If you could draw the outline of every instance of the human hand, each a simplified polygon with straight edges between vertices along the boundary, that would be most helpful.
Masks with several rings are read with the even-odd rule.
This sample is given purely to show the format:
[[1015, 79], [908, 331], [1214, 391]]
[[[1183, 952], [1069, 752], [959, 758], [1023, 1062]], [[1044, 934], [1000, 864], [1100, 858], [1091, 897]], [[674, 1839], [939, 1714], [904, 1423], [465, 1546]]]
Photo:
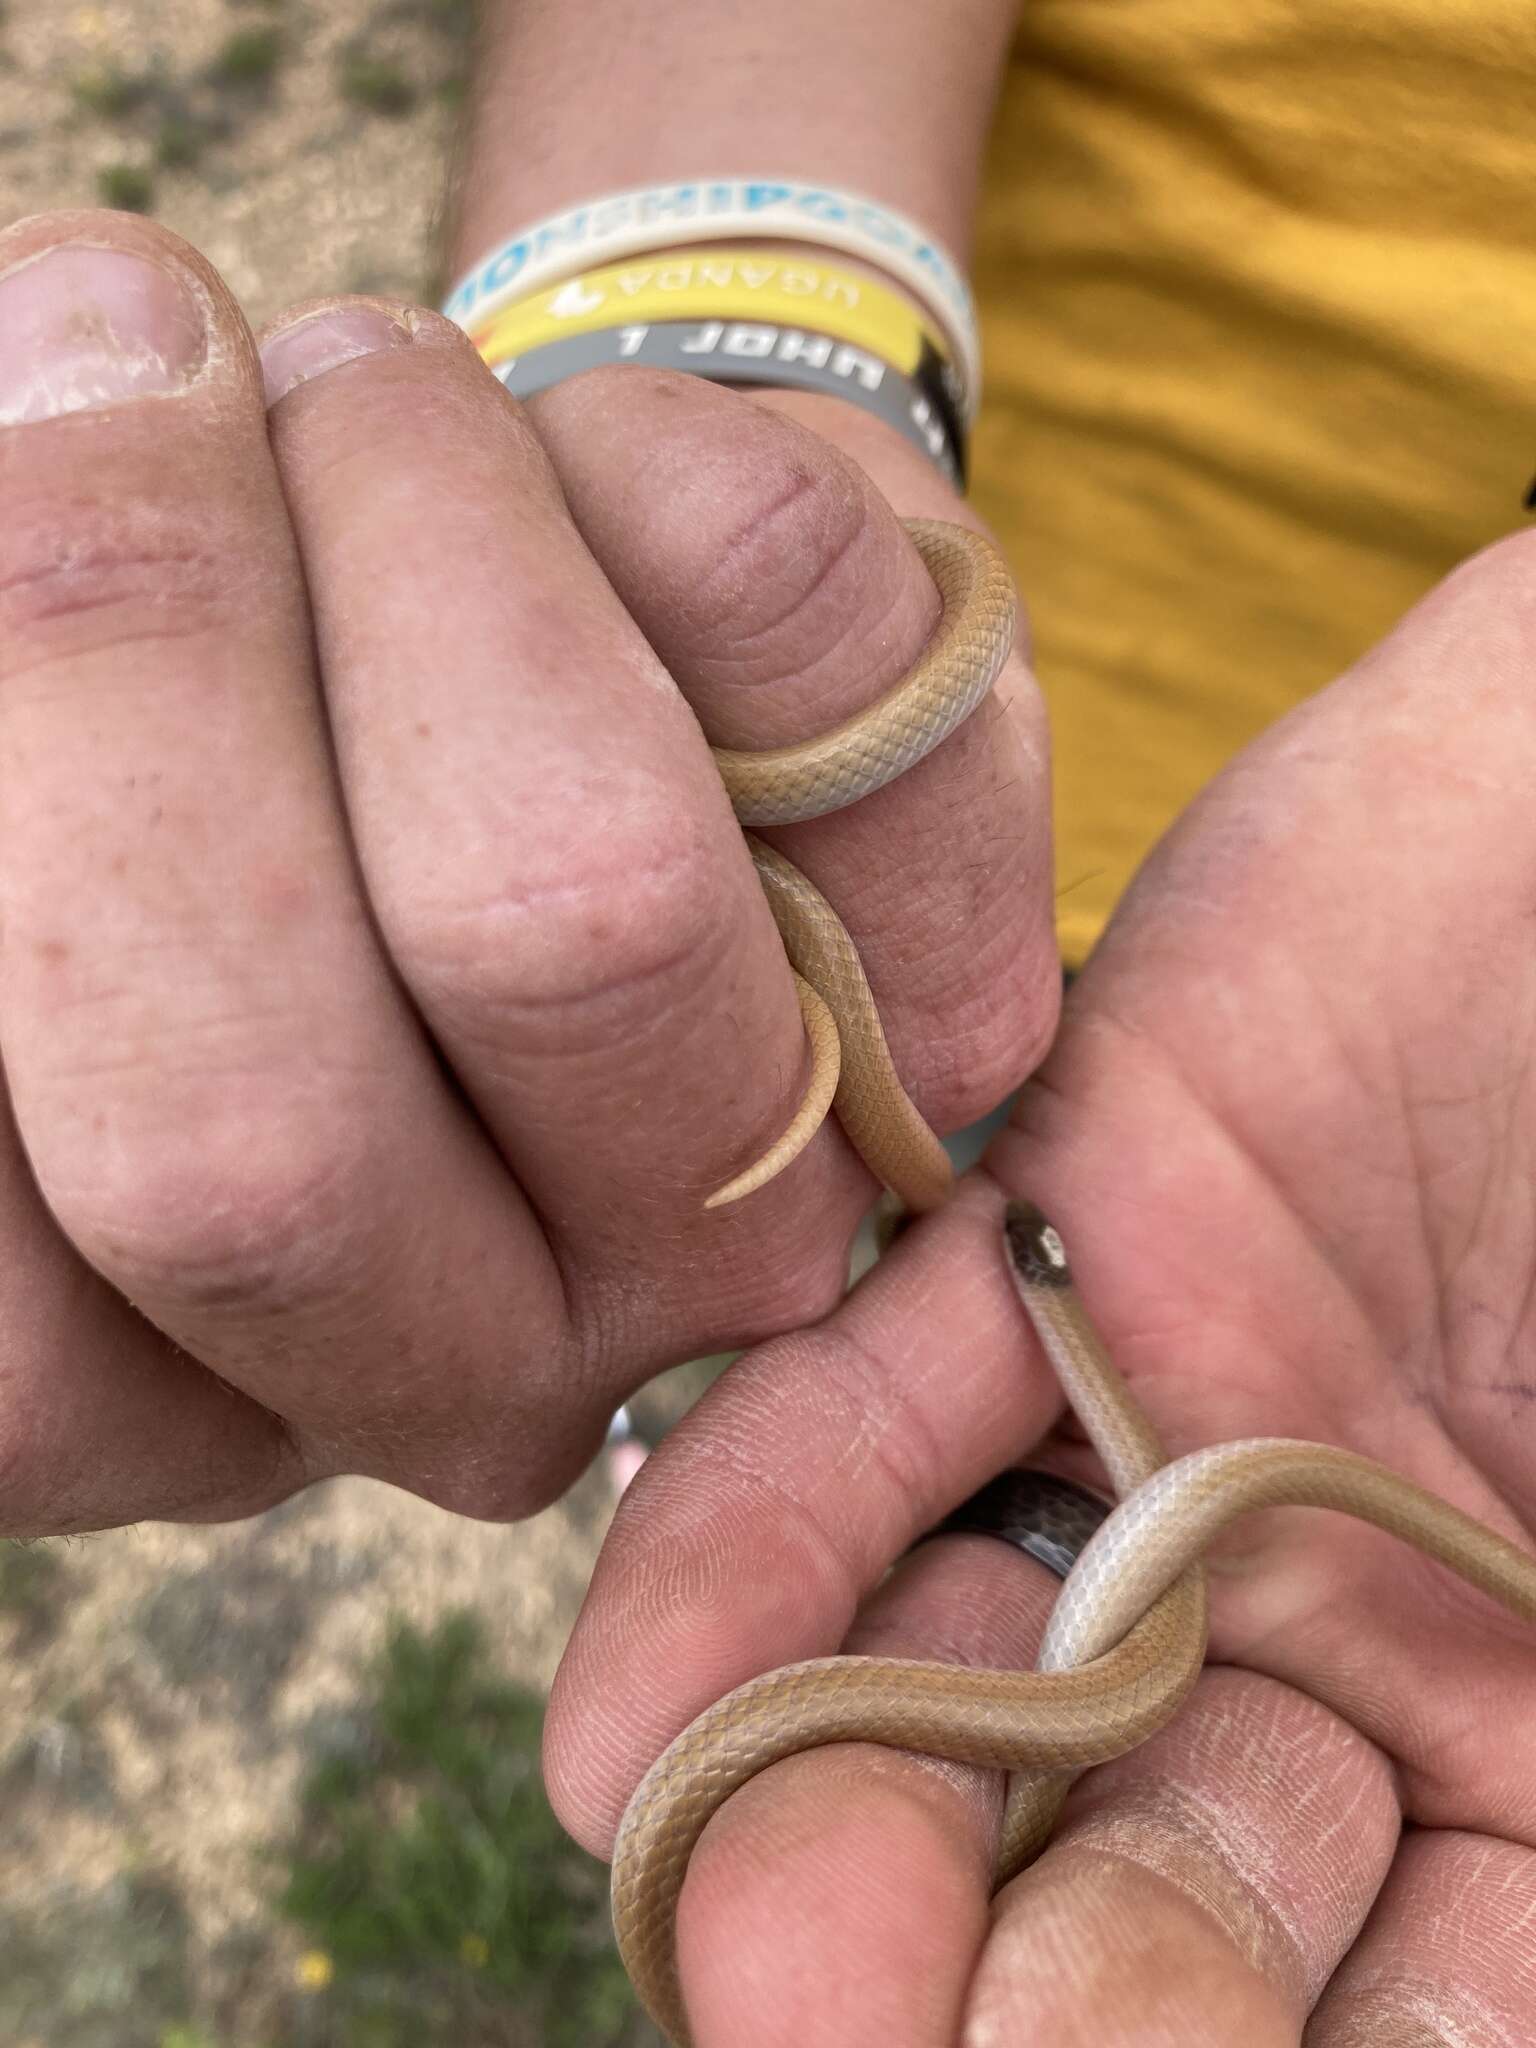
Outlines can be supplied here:
[[[887, 1563], [1002, 1464], [1024, 1460], [1093, 1480], [1081, 1438], [1050, 1426], [1057, 1402], [1004, 1273], [996, 1183], [1037, 1200], [1063, 1232], [1085, 1300], [1172, 1451], [1254, 1434], [1338, 1442], [1385, 1462], [1528, 1546], [1536, 1520], [1532, 1210], [1536, 712], [1536, 545], [1522, 537], [1467, 564], [1352, 671], [1244, 753], [1155, 853], [1070, 1000], [1059, 1043], [986, 1163], [948, 1211], [913, 1231], [832, 1320], [744, 1359], [648, 1464], [621, 1509], [555, 1692], [547, 1743], [552, 1794], [580, 1838], [604, 1848], [641, 1769], [699, 1708], [754, 1672], [839, 1649], [1018, 1666], [1029, 1661], [1055, 1587], [1041, 1568], [988, 1537], [926, 1543], [881, 1584]], [[1211, 1574], [1214, 1668], [1162, 1736], [1080, 1782], [1049, 1852], [987, 1904], [1000, 1787], [979, 1773], [871, 1749], [827, 1748], [769, 1769], [730, 1800], [705, 1831], [684, 1892], [679, 1952], [697, 2045], [1023, 2043], [1401, 2048], [1525, 2042], [1536, 2006], [1536, 1644], [1527, 1628], [1380, 1531], [1309, 1510], [1250, 1517], [1219, 1548]]]
[[[696, 381], [607, 372], [516, 409], [454, 328], [434, 315], [356, 299], [282, 317], [257, 349], [219, 278], [174, 236], [118, 215], [54, 215], [0, 237], [0, 930], [0, 1046], [10, 1113], [0, 1125], [0, 1531], [21, 1534], [246, 1514], [335, 1471], [371, 1472], [473, 1515], [517, 1515], [552, 1499], [593, 1454], [614, 1405], [661, 1364], [806, 1322], [837, 1300], [869, 1180], [833, 1129], [750, 1205], [706, 1215], [703, 1197], [779, 1135], [804, 1088], [804, 1033], [783, 952], [693, 712], [720, 743], [759, 747], [822, 728], [877, 695], [918, 655], [938, 603], [896, 516], [958, 512], [918, 454], [857, 415], [846, 433], [885, 489], [795, 421]], [[1048, 1039], [1057, 1006], [1040, 712], [1018, 659], [1007, 692], [896, 787], [781, 838], [842, 910], [863, 951], [907, 1085], [940, 1128], [966, 1123], [1005, 1093]]]

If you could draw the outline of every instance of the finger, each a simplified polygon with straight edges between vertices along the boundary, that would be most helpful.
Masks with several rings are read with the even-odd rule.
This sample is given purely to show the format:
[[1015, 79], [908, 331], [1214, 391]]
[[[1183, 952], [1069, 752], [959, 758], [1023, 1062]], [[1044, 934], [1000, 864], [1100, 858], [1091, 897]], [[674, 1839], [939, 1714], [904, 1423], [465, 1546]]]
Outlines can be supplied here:
[[[575, 378], [536, 398], [530, 410], [578, 525], [619, 594], [687, 696], [713, 744], [753, 750], [805, 738], [868, 706], [917, 659], [936, 625], [939, 598], [896, 513], [975, 522], [922, 458], [892, 433], [875, 477], [783, 411], [694, 378], [622, 368]], [[1053, 932], [1046, 735], [1038, 690], [1017, 651], [991, 700], [921, 764], [842, 812], [766, 834], [812, 877], [846, 921], [862, 953], [900, 1071], [919, 1106], [943, 1130], [971, 1122], [996, 1105], [1037, 1062], [1053, 1030], [1060, 982]]]
[[[985, 1940], [1002, 1791], [998, 1775], [869, 1745], [837, 1745], [794, 1757], [751, 1780], [712, 1817], [690, 1862], [679, 1911], [679, 1958], [684, 1994], [698, 2048], [750, 2038], [760, 2048], [782, 2043], [843, 2048], [948, 2048], [959, 2036], [968, 1983]], [[1044, 1568], [993, 1538], [963, 1536], [923, 1545], [872, 1598], [844, 1645], [852, 1654], [929, 1657], [960, 1664], [1028, 1667], [1058, 1586]]]
[[1173, 1723], [1140, 1749], [1080, 1780], [1046, 1855], [1007, 1886], [994, 1905], [994, 1931], [971, 1988], [966, 2028], [977, 2040], [1044, 2040], [1072, 2048], [1225, 2048], [1238, 2039], [1255, 2048], [1291, 2048], [1314, 2000], [1354, 1938], [1392, 1861], [1400, 1815], [1391, 1771], [1380, 1751], [1318, 1704], [1265, 1678], [1229, 1670], [1209, 1670]]
[[1409, 1831], [1363, 1933], [1330, 1984], [1305, 2034], [1306, 2048], [1512, 2048], [1530, 2039], [1532, 2014], [1536, 2009], [1536, 1858], [1527, 1847], [1489, 1836], [1450, 1831]]
[[[314, 680], [302, 583], [267, 441], [257, 365], [240, 313], [209, 268], [173, 236], [121, 217], [82, 215], [28, 222], [5, 237], [0, 311], [19, 338], [5, 360], [22, 387], [0, 441], [0, 473], [8, 514], [0, 544], [0, 908], [7, 946], [0, 1015], [15, 1116], [47, 1205], [87, 1260], [182, 1347], [300, 1430], [312, 1466], [354, 1465], [473, 1505], [526, 1497], [537, 1429], [547, 1464], [576, 1463], [588, 1445], [556, 1441], [561, 1289], [541, 1238], [441, 1072], [378, 951], [341, 817]], [[507, 1385], [506, 1330], [528, 1332], [548, 1378]]]
[[827, 1148], [795, 1172], [792, 1226], [768, 1246], [759, 1219], [706, 1217], [703, 1201], [768, 1129], [788, 1123], [808, 1075], [804, 1030], [784, 954], [707, 750], [688, 708], [580, 539], [540, 443], [458, 330], [430, 313], [409, 314], [411, 345], [346, 358], [350, 330], [387, 316], [372, 302], [338, 302], [304, 314], [265, 337], [275, 446], [303, 555], [350, 818], [371, 898], [393, 960], [530, 1200], [558, 1257], [592, 1371], [615, 1394], [657, 1363], [823, 1312], [843, 1285], [858, 1182]]
[[286, 1496], [309, 1476], [297, 1446], [280, 1421], [206, 1372], [117, 1296], [66, 1242], [43, 1206], [26, 1164], [0, 1076], [0, 1329], [6, 1333], [0, 1363], [0, 1536], [41, 1537], [119, 1525], [140, 1519], [209, 1519], [253, 1514]]
[[[1247, 1673], [1211, 1672], [1180, 1716], [1152, 1745], [1082, 1781], [1050, 1852], [996, 1900], [986, 1932], [1001, 1783], [995, 1776], [871, 1747], [840, 1746], [795, 1757], [752, 1780], [714, 1816], [690, 1862], [679, 1918], [679, 1953], [687, 2005], [700, 2048], [752, 2034], [754, 2041], [940, 2043], [969, 2039], [1156, 2048], [1156, 2043], [1294, 2043], [1313, 2001], [1360, 1926], [1397, 1846], [1399, 1819], [1391, 1772], [1377, 1750], [1314, 1703]], [[1046, 1573], [991, 1539], [927, 1544], [877, 1592], [844, 1645], [850, 1652], [1022, 1668], [1029, 1663], [1056, 1589]]]
[[827, 1323], [765, 1346], [737, 1363], [647, 1461], [621, 1503], [553, 1689], [546, 1727], [546, 1783], [565, 1824], [590, 1848], [605, 1853], [635, 1782], [668, 1741], [697, 1713], [747, 1677], [795, 1659], [835, 1651], [863, 1599], [911, 1540], [1042, 1434], [1059, 1404], [1053, 1380], [1034, 1351], [1001, 1255], [999, 1198], [986, 1181], [965, 1180], [950, 1205], [909, 1232]]

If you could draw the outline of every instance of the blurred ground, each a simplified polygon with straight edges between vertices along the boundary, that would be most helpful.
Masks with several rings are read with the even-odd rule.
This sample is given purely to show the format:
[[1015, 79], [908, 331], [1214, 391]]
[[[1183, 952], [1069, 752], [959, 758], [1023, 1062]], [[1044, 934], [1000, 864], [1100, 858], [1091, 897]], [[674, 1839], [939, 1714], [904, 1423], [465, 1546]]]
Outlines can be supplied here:
[[0, 8], [0, 216], [8, 220], [43, 208], [135, 201], [194, 242], [214, 262], [258, 323], [292, 300], [338, 289], [422, 293], [432, 280], [434, 227], [455, 120], [470, 13], [469, 0], [115, 0], [78, 7], [59, 0], [10, 0]]
[[[463, 1523], [379, 1485], [338, 1481], [254, 1523], [200, 1531], [151, 1526], [54, 1546], [0, 1545], [0, 2048], [382, 2048], [569, 2040], [519, 1939], [550, 1898], [543, 1949], [558, 1950], [597, 2002], [576, 2009], [565, 1978], [556, 2000], [585, 2048], [638, 2036], [603, 1949], [602, 1886], [576, 1868], [529, 1800], [537, 1706], [489, 1692], [476, 1709], [489, 1732], [477, 1749], [440, 1755], [441, 1725], [468, 1725], [460, 1639], [430, 1632], [459, 1609], [479, 1617], [488, 1671], [543, 1692], [578, 1604], [607, 1512], [606, 1487], [591, 1478], [560, 1508], [513, 1530]], [[0, 0], [0, 222], [50, 207], [112, 203], [147, 209], [205, 251], [259, 322], [286, 303], [331, 289], [434, 292], [434, 229], [458, 104], [469, 8], [457, 0], [133, 0], [77, 8], [54, 0]], [[383, 1733], [404, 1681], [372, 1671], [392, 1616], [418, 1629], [414, 1686], [438, 1704], [421, 1722]], [[433, 1917], [490, 1840], [496, 1897], [464, 1888], [462, 1928]], [[391, 1800], [369, 1808], [366, 1782], [387, 1753]], [[286, 1886], [303, 1908], [289, 1921], [273, 1905]], [[316, 1790], [301, 1827], [300, 1785], [308, 1777]]]
[[[565, 1915], [555, 1895], [578, 1861], [543, 1820], [509, 1832], [494, 1778], [510, 1766], [536, 1787], [536, 1699], [546, 1687], [580, 1597], [606, 1514], [606, 1489], [591, 1479], [560, 1507], [514, 1530], [461, 1522], [391, 1489], [361, 1481], [333, 1481], [252, 1522], [202, 1530], [151, 1525], [57, 1545], [0, 1545], [0, 2042], [7, 2048], [424, 2048], [451, 2037], [409, 2026], [439, 1950], [469, 1948], [460, 1973], [474, 1978], [517, 1929], [497, 1901], [418, 1950], [398, 1943], [372, 2025], [352, 2023], [353, 1987], [335, 1961], [357, 1901], [349, 1871], [296, 1922], [274, 1909], [293, 1872], [302, 1780], [347, 1758], [370, 1766], [371, 1669], [390, 1624], [408, 1616], [421, 1634], [468, 1610], [487, 1636], [487, 1672], [524, 1680], [524, 1707], [507, 1713], [505, 1739], [469, 1789], [478, 1827], [488, 1800], [498, 1800], [499, 1854], [543, 1918]], [[437, 1867], [416, 1877], [398, 1868], [371, 1907], [385, 1930], [451, 1888]], [[517, 1983], [476, 2039], [522, 2048], [557, 2037], [514, 2025], [543, 1989], [537, 1977]], [[400, 1800], [381, 1796], [371, 1834], [380, 1856], [395, 1855]], [[580, 1936], [605, 1941], [601, 1873], [592, 1865]], [[431, 1737], [463, 1720], [446, 1700]], [[484, 1844], [467, 1840], [457, 1863], [473, 1865]], [[538, 1900], [548, 1875], [550, 1914]]]

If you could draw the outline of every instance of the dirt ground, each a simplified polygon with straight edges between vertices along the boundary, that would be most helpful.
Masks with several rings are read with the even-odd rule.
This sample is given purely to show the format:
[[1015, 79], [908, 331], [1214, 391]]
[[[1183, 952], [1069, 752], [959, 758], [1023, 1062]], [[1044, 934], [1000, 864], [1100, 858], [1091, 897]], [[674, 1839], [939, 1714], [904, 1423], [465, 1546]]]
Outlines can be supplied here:
[[[149, 1526], [9, 1555], [10, 1598], [0, 1585], [0, 2042], [11, 2048], [195, 2048], [216, 2040], [201, 2016], [218, 2013], [216, 2047], [274, 2038], [270, 1987], [320, 1967], [266, 1918], [254, 1849], [290, 1805], [307, 1733], [346, 1708], [389, 1613], [427, 1623], [455, 1607], [478, 1609], [505, 1671], [546, 1687], [584, 1586], [607, 1513], [607, 1488], [590, 1477], [565, 1504], [518, 1528], [469, 1525], [381, 1485], [337, 1481], [255, 1522], [203, 1531]], [[51, 0], [0, 3], [0, 221], [48, 208], [129, 198], [195, 242], [221, 269], [257, 323], [291, 300], [338, 288], [427, 293], [435, 277], [434, 228], [457, 111], [467, 9], [448, 0], [268, 0], [123, 0], [77, 7]], [[151, 1996], [155, 1968], [175, 1975], [175, 1995]]]
[[[47, 208], [103, 203], [102, 178], [124, 167], [153, 177], [153, 213], [207, 254], [259, 324], [286, 303], [336, 289], [423, 293], [435, 276], [434, 232], [456, 120], [469, 8], [452, 0], [115, 0], [76, 7], [63, 0], [10, 0], [0, 10], [0, 218], [8, 220]], [[191, 163], [176, 163], [177, 141], [189, 129], [208, 132]], [[275, 60], [264, 70], [259, 39], [272, 35]]]

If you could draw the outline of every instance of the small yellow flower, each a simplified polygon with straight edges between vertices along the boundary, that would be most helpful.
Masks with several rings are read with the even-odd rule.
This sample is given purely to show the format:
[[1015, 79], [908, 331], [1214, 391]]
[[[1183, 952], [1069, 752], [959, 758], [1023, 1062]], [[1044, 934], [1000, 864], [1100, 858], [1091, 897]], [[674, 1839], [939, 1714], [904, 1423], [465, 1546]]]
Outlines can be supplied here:
[[489, 1945], [483, 1936], [476, 1933], [465, 1933], [459, 1944], [459, 1955], [462, 1962], [472, 1968], [482, 1968], [488, 1963], [490, 1951]]
[[312, 1950], [302, 1954], [295, 1967], [295, 1981], [301, 1989], [308, 1991], [318, 1991], [330, 1984], [334, 1976], [334, 1964], [332, 1958], [324, 1951]]

